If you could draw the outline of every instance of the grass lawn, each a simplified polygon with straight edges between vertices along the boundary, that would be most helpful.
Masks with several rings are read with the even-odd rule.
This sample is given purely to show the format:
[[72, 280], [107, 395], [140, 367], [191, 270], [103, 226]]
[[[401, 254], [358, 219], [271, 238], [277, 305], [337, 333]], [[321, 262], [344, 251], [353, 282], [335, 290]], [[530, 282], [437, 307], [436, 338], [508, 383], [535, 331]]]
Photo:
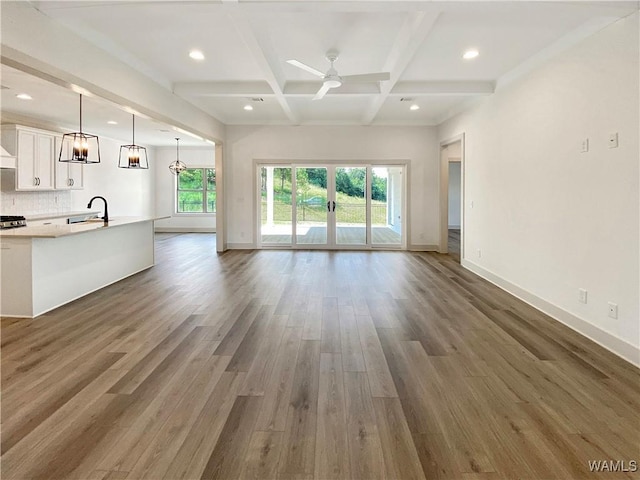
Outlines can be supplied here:
[[[326, 222], [327, 218], [327, 210], [326, 201], [327, 195], [326, 190], [311, 184], [305, 193], [298, 196], [297, 221]], [[336, 205], [337, 222], [360, 224], [366, 224], [366, 198], [349, 196], [341, 192], [337, 192]], [[274, 223], [286, 224], [291, 222], [292, 214], [291, 196], [289, 192], [282, 194], [276, 191], [274, 205]], [[376, 200], [372, 200], [372, 225], [387, 225], [387, 213], [386, 202]], [[262, 224], [266, 223], [267, 211], [266, 193], [262, 192]], [[320, 198], [319, 203], [305, 203], [306, 200]]]

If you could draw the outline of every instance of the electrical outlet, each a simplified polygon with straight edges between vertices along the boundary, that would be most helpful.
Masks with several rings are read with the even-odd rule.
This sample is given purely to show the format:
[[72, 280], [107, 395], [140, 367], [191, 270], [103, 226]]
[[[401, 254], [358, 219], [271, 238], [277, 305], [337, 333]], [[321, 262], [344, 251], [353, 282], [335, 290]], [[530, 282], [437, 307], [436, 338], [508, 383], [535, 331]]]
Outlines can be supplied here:
[[587, 290], [585, 289], [579, 288], [578, 291], [578, 301], [581, 303], [586, 304], [587, 302]]
[[618, 305], [614, 303], [610, 302], [608, 302], [608, 315], [610, 318], [617, 319], [618, 317]]

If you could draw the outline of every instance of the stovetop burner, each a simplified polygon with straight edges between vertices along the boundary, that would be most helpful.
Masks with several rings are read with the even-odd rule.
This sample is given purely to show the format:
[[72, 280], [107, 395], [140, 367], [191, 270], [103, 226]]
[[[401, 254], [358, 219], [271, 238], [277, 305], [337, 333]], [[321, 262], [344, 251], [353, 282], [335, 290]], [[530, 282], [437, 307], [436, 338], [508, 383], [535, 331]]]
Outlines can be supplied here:
[[0, 229], [15, 228], [20, 227], [28, 225], [24, 216], [12, 216], [0, 215]]

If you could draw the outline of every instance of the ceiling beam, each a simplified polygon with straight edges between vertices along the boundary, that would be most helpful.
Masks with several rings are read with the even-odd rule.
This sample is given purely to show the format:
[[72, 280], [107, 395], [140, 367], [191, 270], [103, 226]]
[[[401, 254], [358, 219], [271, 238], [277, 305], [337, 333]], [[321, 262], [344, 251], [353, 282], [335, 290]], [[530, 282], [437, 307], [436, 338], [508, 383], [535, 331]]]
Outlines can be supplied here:
[[294, 124], [299, 124], [299, 120], [288, 103], [283, 92], [284, 83], [284, 77], [281, 71], [278, 67], [278, 63], [273, 52], [268, 39], [264, 38], [258, 39], [255, 30], [242, 10], [242, 6], [238, 3], [233, 1], [228, 1], [224, 3], [225, 9], [237, 30], [263, 74], [277, 101], [287, 117]]
[[390, 81], [381, 82], [381, 94], [374, 99], [363, 118], [363, 124], [367, 125], [372, 123], [387, 98], [421, 45], [434, 26], [440, 14], [440, 12], [417, 12], [408, 14], [398, 34], [382, 70], [390, 72]]
[[[322, 81], [287, 81], [285, 85], [284, 92], [285, 96], [314, 96], [322, 85]], [[361, 84], [345, 84], [338, 88], [332, 89], [326, 95], [365, 95], [380, 94], [380, 86], [376, 83], [363, 83]]]
[[173, 92], [178, 95], [183, 96], [216, 96], [239, 97], [272, 96], [275, 94], [267, 81], [202, 81], [200, 82], [177, 82], [173, 84]]
[[495, 89], [495, 85], [493, 81], [403, 81], [397, 83], [389, 93], [389, 96], [413, 96], [436, 95], [481, 95], [494, 93]]

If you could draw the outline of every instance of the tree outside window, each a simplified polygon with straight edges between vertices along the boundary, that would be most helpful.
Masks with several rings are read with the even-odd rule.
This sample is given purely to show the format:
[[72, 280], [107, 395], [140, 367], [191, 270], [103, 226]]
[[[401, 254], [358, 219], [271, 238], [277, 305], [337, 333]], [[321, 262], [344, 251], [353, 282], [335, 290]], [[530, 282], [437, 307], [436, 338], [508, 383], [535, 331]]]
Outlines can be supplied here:
[[180, 173], [177, 179], [177, 202], [176, 209], [177, 213], [216, 213], [216, 186], [215, 169], [211, 168], [189, 168]]

